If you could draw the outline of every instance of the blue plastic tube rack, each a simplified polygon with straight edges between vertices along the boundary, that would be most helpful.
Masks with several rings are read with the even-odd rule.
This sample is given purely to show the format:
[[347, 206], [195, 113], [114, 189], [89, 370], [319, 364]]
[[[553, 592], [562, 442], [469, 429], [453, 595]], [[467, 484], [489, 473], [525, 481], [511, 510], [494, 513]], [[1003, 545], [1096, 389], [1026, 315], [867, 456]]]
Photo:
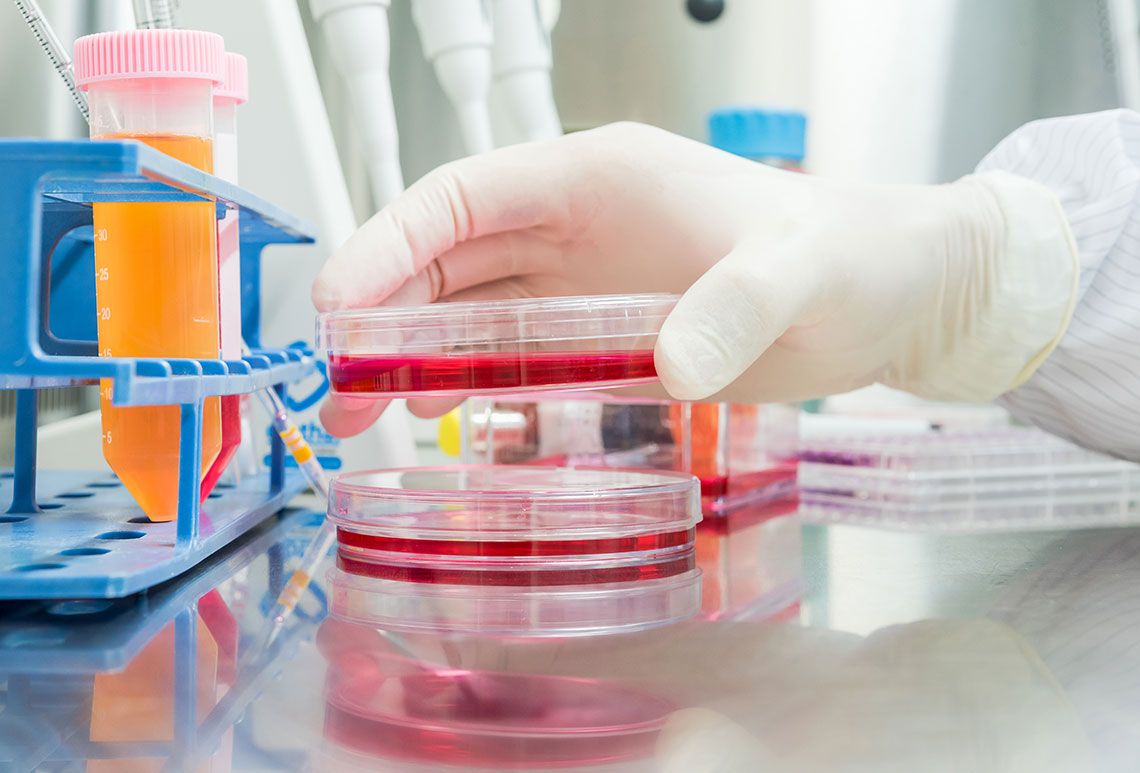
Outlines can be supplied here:
[[[251, 194], [135, 141], [74, 141], [0, 140], [0, 269], [0, 389], [17, 390], [14, 469], [0, 475], [0, 496], [11, 495], [8, 513], [0, 517], [0, 598], [118, 597], [142, 590], [183, 572], [282, 507], [304, 484], [286, 477], [283, 446], [274, 437], [268, 481], [249, 481], [236, 489], [219, 491], [204, 512], [199, 502], [203, 402], [206, 397], [246, 393], [299, 380], [315, 370], [310, 353], [293, 349], [259, 349], [241, 360], [158, 358], [103, 358], [96, 356], [91, 203], [216, 200], [220, 217], [228, 208], [240, 209], [243, 316], [243, 337], [259, 347], [260, 252], [269, 244], [312, 242], [311, 229], [298, 219]], [[70, 473], [36, 474], [36, 389], [91, 383], [110, 378], [114, 405], [180, 405], [179, 511], [171, 524], [150, 524], [113, 476]], [[53, 256], [71, 246], [70, 281], [61, 281], [62, 264]]]

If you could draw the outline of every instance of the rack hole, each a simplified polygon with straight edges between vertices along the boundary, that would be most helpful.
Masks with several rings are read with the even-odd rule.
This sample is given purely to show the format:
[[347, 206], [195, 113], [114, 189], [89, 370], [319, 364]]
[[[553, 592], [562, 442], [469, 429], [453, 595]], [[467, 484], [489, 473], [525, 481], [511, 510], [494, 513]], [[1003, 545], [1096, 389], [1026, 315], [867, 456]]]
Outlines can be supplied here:
[[19, 523], [28, 520], [28, 516], [6, 515], [0, 515], [0, 524]]
[[129, 519], [127, 522], [133, 524], [151, 525], [153, 523], [148, 517], [144, 516], [137, 516]]
[[106, 532], [97, 536], [97, 539], [110, 540], [126, 540], [137, 539], [145, 536], [145, 532], [129, 530], [120, 530], [114, 531]]
[[44, 647], [61, 644], [67, 640], [67, 633], [57, 626], [16, 630], [3, 636], [0, 642], [3, 647], [16, 649]]
[[224, 495], [218, 492], [213, 492], [208, 495], [209, 500], [210, 499], [215, 499], [220, 498]]
[[56, 498], [71, 499], [77, 499], [88, 498], [94, 496], [94, 492], [68, 492], [56, 495]]
[[58, 503], [40, 503], [38, 505], [40, 509], [45, 510], [53, 510], [62, 508], [65, 505]]
[[43, 571], [65, 568], [66, 565], [62, 563], [55, 563], [45, 562], [43, 563], [39, 563], [27, 564], [15, 567], [14, 571], [24, 572]]
[[93, 600], [76, 600], [60, 602], [55, 604], [48, 608], [47, 612], [52, 615], [65, 616], [97, 614], [113, 607], [113, 601], [107, 600], [91, 599]]
[[4, 472], [0, 472], [0, 479], [10, 479], [14, 478], [14, 473], [10, 471], [6, 471]]
[[216, 484], [215, 488], [220, 490], [223, 489], [231, 489], [235, 488], [235, 485], [231, 483], [221, 482]]
[[111, 551], [105, 548], [89, 547], [79, 547], [67, 549], [60, 551], [60, 555], [67, 556], [93, 556], [106, 554]]
[[122, 486], [121, 482], [113, 481], [98, 481], [96, 482], [88, 483], [86, 487], [91, 488], [105, 489], [118, 488]]

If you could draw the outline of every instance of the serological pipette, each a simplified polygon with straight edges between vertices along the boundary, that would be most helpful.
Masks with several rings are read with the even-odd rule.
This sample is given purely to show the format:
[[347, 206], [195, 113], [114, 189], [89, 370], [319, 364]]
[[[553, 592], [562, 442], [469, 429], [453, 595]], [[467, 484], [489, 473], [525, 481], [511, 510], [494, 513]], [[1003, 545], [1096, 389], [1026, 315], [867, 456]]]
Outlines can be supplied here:
[[73, 75], [72, 62], [67, 50], [60, 42], [35, 0], [14, 0], [15, 6], [59, 76], [63, 80], [85, 121], [90, 123], [90, 116], [86, 96], [77, 88]]
[[[247, 651], [247, 659], [253, 659], [272, 645], [311, 582], [316, 571], [336, 540], [336, 529], [327, 518], [322, 521], [320, 529], [303, 554], [300, 562], [278, 596], [263, 629]], [[272, 387], [256, 392], [259, 401], [270, 415], [273, 426], [310, 485], [323, 501], [327, 502], [329, 490], [328, 477], [311, 447], [295, 423], [291, 420], [279, 395]], [[413, 660], [419, 660], [401, 637], [386, 631], [378, 631], [397, 651]], [[460, 679], [456, 686], [468, 699], [476, 703], [478, 699], [470, 685]], [[455, 668], [454, 657], [448, 653], [449, 666]], [[421, 663], [420, 668], [430, 669]]]
[[[335, 529], [326, 518], [322, 523], [319, 531], [303, 554], [300, 564], [292, 574], [277, 598], [266, 625], [250, 652], [257, 652], [269, 646], [277, 636], [311, 582], [314, 574], [324, 557], [332, 546], [336, 537]], [[297, 426], [289, 417], [281, 398], [273, 388], [265, 388], [256, 393], [258, 399], [270, 416], [273, 427], [293, 458], [307, 481], [323, 502], [327, 502], [329, 488], [327, 475], [309, 444]]]
[[132, 0], [137, 29], [152, 29], [173, 28], [177, 25], [175, 16], [178, 5], [178, 0]]

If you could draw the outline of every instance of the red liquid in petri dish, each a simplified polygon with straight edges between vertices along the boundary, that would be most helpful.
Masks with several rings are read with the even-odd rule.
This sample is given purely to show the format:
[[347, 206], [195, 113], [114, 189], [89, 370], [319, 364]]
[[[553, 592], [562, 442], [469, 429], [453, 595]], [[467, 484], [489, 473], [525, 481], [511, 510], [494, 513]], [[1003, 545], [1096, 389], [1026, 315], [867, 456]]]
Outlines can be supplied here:
[[537, 557], [580, 556], [663, 550], [691, 545], [695, 537], [695, 528], [623, 537], [559, 540], [459, 540], [409, 539], [360, 533], [340, 528], [338, 532], [338, 544], [375, 551], [456, 557]]
[[673, 577], [693, 570], [696, 566], [695, 553], [690, 550], [670, 559], [639, 564], [578, 568], [560, 567], [545, 569], [515, 568], [485, 568], [469, 565], [462, 567], [415, 565], [359, 560], [342, 552], [337, 554], [337, 566], [345, 572], [357, 576], [403, 582], [430, 584], [525, 588], [639, 582]]
[[340, 393], [400, 394], [405, 393], [456, 392], [470, 393], [523, 388], [647, 381], [657, 378], [652, 349], [632, 351], [497, 353], [434, 355], [351, 356], [333, 355], [329, 363], [329, 378], [333, 391]]

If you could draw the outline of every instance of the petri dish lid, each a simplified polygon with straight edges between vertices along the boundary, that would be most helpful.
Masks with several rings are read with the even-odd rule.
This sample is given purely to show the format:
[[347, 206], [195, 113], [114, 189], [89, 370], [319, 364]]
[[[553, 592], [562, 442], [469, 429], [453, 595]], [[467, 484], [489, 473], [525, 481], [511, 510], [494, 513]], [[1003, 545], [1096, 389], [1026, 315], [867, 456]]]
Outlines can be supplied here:
[[656, 381], [653, 352], [659, 329], [679, 298], [671, 294], [643, 294], [541, 298], [436, 304], [414, 307], [383, 307], [322, 313], [317, 319], [317, 348], [328, 356], [331, 390], [348, 394], [388, 396], [458, 393], [471, 394], [611, 386]]
[[678, 575], [655, 580], [555, 587], [513, 587], [411, 583], [367, 577], [336, 568], [329, 572], [330, 618], [400, 633], [461, 634], [538, 638], [623, 634], [676, 624], [694, 617], [701, 609], [701, 571], [695, 568]]
[[340, 532], [343, 546], [345, 533], [376, 538], [375, 544], [357, 546], [407, 555], [439, 554], [472, 559], [521, 557], [542, 559], [599, 554], [639, 552], [639, 537], [677, 533], [693, 529], [701, 518], [699, 479], [685, 473], [607, 468], [570, 468], [498, 465], [455, 465], [356, 472], [336, 476], [330, 486], [328, 515]]

